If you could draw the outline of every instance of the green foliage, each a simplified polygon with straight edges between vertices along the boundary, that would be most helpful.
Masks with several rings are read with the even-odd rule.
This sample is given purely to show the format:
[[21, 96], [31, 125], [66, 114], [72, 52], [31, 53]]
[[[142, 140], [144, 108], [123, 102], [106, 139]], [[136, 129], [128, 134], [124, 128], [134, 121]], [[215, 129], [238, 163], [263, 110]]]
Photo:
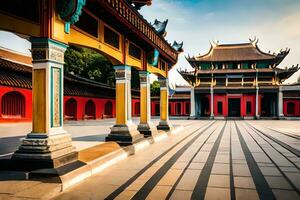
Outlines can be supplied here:
[[65, 69], [69, 72], [74, 72], [74, 74], [80, 76], [84, 78], [92, 79], [98, 82], [104, 83], [113, 86], [115, 85], [115, 77], [114, 70], [112, 65], [105, 57], [93, 50], [84, 48], [71, 46], [72, 47], [69, 47], [65, 53]]
[[158, 81], [154, 81], [151, 85], [150, 88], [151, 92], [151, 96], [160, 96], [160, 85]]
[[[70, 46], [65, 53], [65, 69], [69, 72], [73, 72], [74, 74], [84, 78], [91, 79], [95, 80], [95, 81], [107, 84], [111, 86], [115, 86], [115, 72], [112, 65], [109, 60], [108, 60], [103, 56], [97, 52], [93, 50], [85, 48], [80, 47]], [[139, 75], [139, 71], [131, 67], [131, 83], [132, 89], [140, 89]]]

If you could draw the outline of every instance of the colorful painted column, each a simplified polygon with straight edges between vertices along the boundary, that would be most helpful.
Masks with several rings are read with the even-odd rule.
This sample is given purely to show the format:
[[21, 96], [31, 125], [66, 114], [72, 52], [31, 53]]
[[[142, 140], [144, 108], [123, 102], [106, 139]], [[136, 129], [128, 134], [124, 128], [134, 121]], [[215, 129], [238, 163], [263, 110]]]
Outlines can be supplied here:
[[151, 121], [151, 105], [150, 86], [150, 72], [145, 71], [141, 71], [139, 72], [140, 80], [140, 123], [138, 126], [138, 130], [141, 133], [146, 137], [152, 136], [158, 133], [156, 128]]
[[22, 161], [22, 166], [27, 166], [31, 169], [38, 168], [56, 168], [77, 160], [77, 153], [71, 143], [72, 141], [71, 136], [63, 128], [63, 75], [64, 53], [67, 47], [66, 45], [47, 38], [31, 38], [32, 47], [33, 71], [32, 75], [33, 85], [32, 91], [33, 97], [33, 108], [32, 131], [23, 139], [19, 148], [13, 155], [12, 159], [16, 161]]
[[168, 79], [163, 77], [159, 77], [158, 80], [160, 84], [160, 121], [158, 126], [157, 127], [158, 130], [168, 130], [172, 129], [172, 127], [169, 121], [168, 106]]
[[193, 85], [191, 88], [190, 103], [190, 117], [188, 118], [192, 119], [195, 119], [195, 88]]
[[130, 85], [131, 79], [131, 68], [125, 65], [123, 66], [114, 66], [115, 71], [116, 81], [116, 123], [111, 129], [110, 134], [106, 137], [106, 141], [114, 141], [118, 143], [123, 146], [130, 145], [144, 138], [144, 136], [138, 131], [136, 126], [132, 123], [131, 110], [131, 83]]
[[284, 118], [283, 109], [283, 97], [282, 86], [279, 86], [278, 97], [278, 115], [279, 119], [283, 119]]

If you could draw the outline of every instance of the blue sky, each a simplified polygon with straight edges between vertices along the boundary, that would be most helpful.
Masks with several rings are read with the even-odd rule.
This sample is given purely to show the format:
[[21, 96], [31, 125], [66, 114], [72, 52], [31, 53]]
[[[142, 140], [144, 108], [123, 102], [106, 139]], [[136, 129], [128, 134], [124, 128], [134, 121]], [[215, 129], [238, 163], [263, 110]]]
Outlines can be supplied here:
[[[190, 55], [204, 54], [209, 50], [210, 46], [209, 41], [214, 40], [223, 43], [241, 43], [248, 42], [250, 38], [259, 37], [259, 48], [264, 51], [278, 52], [287, 47], [291, 48], [291, 51], [282, 64], [281, 67], [291, 66], [300, 62], [300, 0], [153, 0], [151, 6], [142, 8], [141, 12], [149, 22], [154, 22], [154, 19], [164, 20], [169, 19], [167, 40], [171, 43], [175, 40], [184, 42], [184, 46], [185, 52], [180, 55], [178, 63], [170, 73], [170, 82], [173, 84], [186, 84], [185, 82], [176, 71], [176, 69], [191, 69], [183, 56]], [[29, 53], [30, 44], [19, 39], [10, 34], [5, 33], [0, 31], [0, 46], [9, 47], [22, 52]], [[291, 78], [288, 82], [294, 82], [300, 74], [298, 73]]]
[[[291, 66], [300, 62], [300, 0], [153, 0], [152, 6], [143, 8], [141, 12], [149, 22], [153, 22], [155, 18], [162, 20], [169, 19], [169, 23], [167, 29], [168, 33], [167, 38], [171, 43], [173, 40], [184, 41], [184, 47], [185, 51], [180, 57], [179, 61], [174, 70], [170, 71], [170, 79], [173, 84], [176, 83], [184, 84], [184, 82], [175, 70], [177, 68], [185, 68], [190, 69], [189, 64], [185, 61], [184, 55], [193, 55], [204, 54], [209, 50], [210, 46], [209, 41], [214, 40], [223, 43], [241, 43], [248, 42], [250, 38], [258, 37], [259, 41], [258, 46], [264, 51], [278, 52], [287, 47], [291, 48], [291, 52], [280, 66], [282, 67]], [[294, 82], [299, 75], [298, 73], [287, 82]]]

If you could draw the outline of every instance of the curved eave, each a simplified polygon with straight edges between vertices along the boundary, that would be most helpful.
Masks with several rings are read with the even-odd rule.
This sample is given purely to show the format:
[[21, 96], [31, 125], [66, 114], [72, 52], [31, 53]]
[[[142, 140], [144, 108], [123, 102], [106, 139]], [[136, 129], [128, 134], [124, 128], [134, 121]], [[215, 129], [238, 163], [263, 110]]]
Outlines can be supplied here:
[[208, 53], [205, 54], [200, 56], [199, 54], [199, 56], [195, 58], [196, 57], [185, 57], [186, 59], [190, 64], [193, 68], [197, 68], [196, 62], [199, 62], [200, 59], [203, 59], [212, 53], [213, 48], [212, 44], [208, 52]]
[[221, 69], [215, 70], [217, 69], [209, 70], [197, 70], [197, 74], [222, 74], [233, 73], [237, 74], [244, 73], [257, 73], [255, 72], [264, 73], [270, 73], [274, 72], [274, 69], [269, 68], [266, 68], [262, 69]]
[[[273, 59], [277, 58], [275, 57], [277, 56], [269, 53], [264, 52], [261, 50], [260, 49], [257, 45], [256, 43], [254, 46], [259, 53], [263, 55], [271, 57], [270, 60]], [[268, 60], [267, 58], [266, 60]]]
[[185, 57], [188, 62], [189, 62], [190, 66], [194, 68], [194, 69], [198, 69], [198, 67], [196, 63], [198, 61], [195, 61], [195, 60], [191, 58]]
[[[274, 63], [276, 64], [279, 58], [275, 57], [274, 58], [258, 59], [253, 59], [237, 60], [216, 60], [218, 61], [214, 60], [201, 60], [191, 59], [187, 58], [187, 61], [192, 65], [198, 65], [195, 63], [218, 63], [225, 62], [223, 63], [234, 62], [248, 62], [252, 61], [250, 62], [257, 61], [271, 61], [269, 62]], [[279, 61], [281, 62], [284, 58], [284, 57]]]
[[191, 72], [181, 71], [177, 70], [180, 75], [191, 85], [194, 85], [196, 81], [196, 79], [195, 81], [196, 77], [194, 73], [195, 72]]
[[[190, 57], [186, 57], [186, 60], [190, 63], [192, 67], [198, 66], [200, 62], [201, 63], [209, 63], [224, 62], [228, 62], [235, 61], [233, 62], [258, 61], [268, 61], [272, 63], [270, 64], [275, 64], [275, 66], [279, 65], [282, 61], [288, 54], [290, 50], [291, 49], [287, 49], [283, 51], [281, 49], [280, 53], [276, 54], [272, 54], [261, 51], [259, 47], [258, 47], [256, 43], [254, 44], [242, 43], [244, 44], [221, 45], [215, 44], [217, 45], [211, 45], [210, 50], [205, 55], [199, 56]], [[229, 46], [233, 46], [235, 45], [250, 45], [254, 48], [255, 48], [257, 56], [251, 56], [254, 58], [238, 59], [235, 60], [231, 59], [221, 59], [217, 60], [210, 57], [214, 52], [214, 50], [218, 50], [215, 48], [223, 48]], [[246, 47], [249, 48], [249, 47], [250, 46]]]
[[292, 66], [291, 68], [287, 69], [281, 69], [277, 68], [276, 70], [277, 74], [278, 79], [279, 78], [281, 82], [289, 78], [300, 69], [300, 68], [297, 64], [297, 66]]
[[280, 52], [280, 53], [276, 55], [275, 60], [275, 64], [274, 62], [275, 66], [276, 67], [277, 67], [289, 53], [290, 51], [290, 49], [288, 49], [288, 50]]

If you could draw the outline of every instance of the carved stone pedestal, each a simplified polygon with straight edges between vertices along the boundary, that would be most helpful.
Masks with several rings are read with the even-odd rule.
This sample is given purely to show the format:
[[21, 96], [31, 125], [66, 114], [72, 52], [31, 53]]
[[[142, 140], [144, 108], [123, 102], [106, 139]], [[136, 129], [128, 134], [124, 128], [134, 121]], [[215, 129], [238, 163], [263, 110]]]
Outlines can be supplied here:
[[31, 133], [32, 134], [28, 134], [26, 138], [22, 140], [22, 142], [17, 151], [13, 154], [12, 158], [12, 162], [16, 163], [20, 163], [20, 168], [26, 168], [30, 170], [49, 168], [57, 168], [73, 162], [77, 161], [78, 157], [78, 153], [74, 150], [76, 149], [72, 146], [72, 140], [69, 134], [65, 133], [55, 135], [51, 135]]
[[169, 121], [160, 121], [158, 126], [157, 127], [158, 130], [163, 130], [167, 131], [172, 130], [173, 127], [170, 122], [169, 124]]
[[63, 76], [64, 53], [67, 47], [65, 44], [56, 41], [48, 38], [30, 38], [32, 46], [31, 49], [33, 61], [32, 80], [33, 107], [32, 128], [32, 133], [30, 133], [22, 141], [18, 149], [11, 157], [12, 168], [30, 171], [38, 169], [53, 169], [55, 172], [55, 169], [73, 162], [77, 160], [77, 153], [72, 145], [72, 141], [71, 137], [63, 128]]
[[138, 131], [146, 137], [149, 137], [154, 135], [158, 133], [157, 129], [152, 122], [147, 122], [149, 123], [140, 123], [138, 126]]
[[128, 125], [121, 125], [115, 124], [111, 129], [111, 130], [110, 134], [106, 137], [106, 141], [112, 141], [116, 142], [120, 145], [122, 146], [126, 146], [131, 145], [140, 141], [145, 137], [138, 131], [136, 126], [132, 124]]

